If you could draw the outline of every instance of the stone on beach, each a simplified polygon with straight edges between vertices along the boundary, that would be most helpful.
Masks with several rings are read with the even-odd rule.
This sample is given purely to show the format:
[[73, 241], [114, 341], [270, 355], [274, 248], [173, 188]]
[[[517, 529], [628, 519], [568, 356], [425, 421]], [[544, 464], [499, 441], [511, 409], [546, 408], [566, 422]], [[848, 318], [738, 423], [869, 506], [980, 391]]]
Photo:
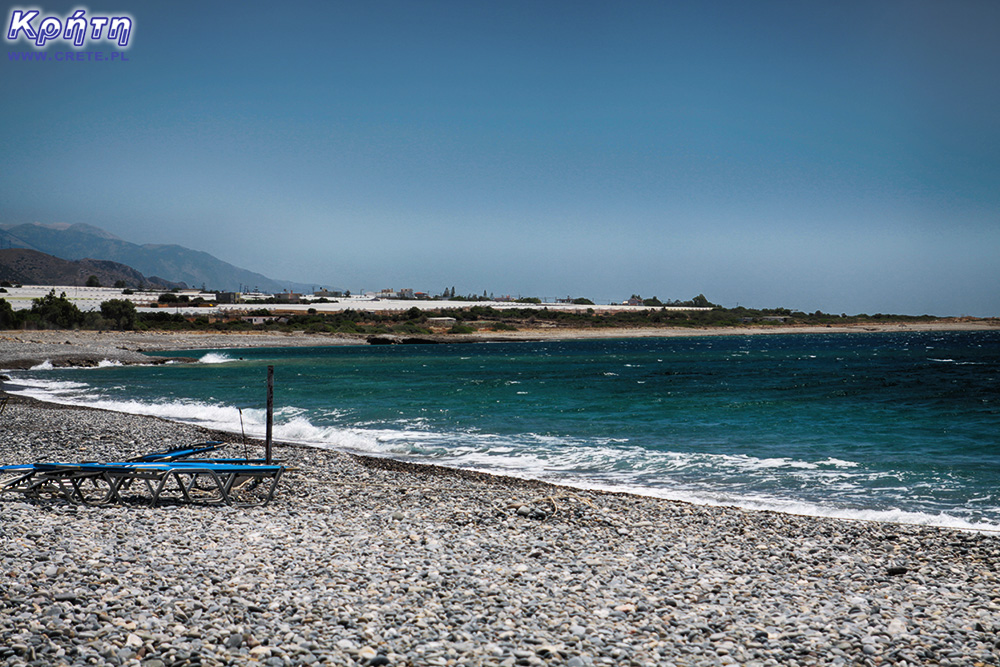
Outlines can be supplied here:
[[[617, 494], [565, 489], [531, 482], [282, 444], [279, 456], [291, 467], [271, 504], [262, 508], [120, 505], [94, 507], [4, 493], [0, 502], [0, 665], [454, 665], [874, 665], [996, 665], [1000, 625], [1000, 541], [996, 536], [925, 527], [835, 520], [709, 507]], [[12, 402], [0, 419], [0, 464], [42, 460], [114, 459], [221, 435], [152, 418], [42, 404], [21, 399]]]

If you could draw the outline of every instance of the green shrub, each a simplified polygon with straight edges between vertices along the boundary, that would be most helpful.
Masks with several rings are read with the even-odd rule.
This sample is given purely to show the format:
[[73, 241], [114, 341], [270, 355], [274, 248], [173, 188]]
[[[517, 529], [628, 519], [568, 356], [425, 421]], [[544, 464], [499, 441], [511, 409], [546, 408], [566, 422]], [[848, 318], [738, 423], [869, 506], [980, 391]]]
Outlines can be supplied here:
[[136, 308], [132, 302], [124, 299], [112, 299], [101, 303], [100, 310], [102, 317], [112, 322], [114, 327], [120, 330], [130, 330], [134, 328], [136, 320]]
[[496, 322], [490, 327], [494, 331], [518, 331], [517, 327], [509, 323], [503, 322]]
[[83, 313], [63, 293], [57, 298], [53, 289], [47, 296], [33, 300], [33, 304], [29, 314], [33, 320], [46, 327], [66, 329], [76, 327], [82, 324], [84, 320]]

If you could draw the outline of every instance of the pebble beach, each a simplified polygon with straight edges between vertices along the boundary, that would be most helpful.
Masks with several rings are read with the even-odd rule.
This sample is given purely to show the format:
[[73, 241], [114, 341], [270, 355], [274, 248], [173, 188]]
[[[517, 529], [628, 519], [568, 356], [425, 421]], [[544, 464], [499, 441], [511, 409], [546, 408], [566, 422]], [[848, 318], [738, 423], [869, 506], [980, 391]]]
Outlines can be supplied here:
[[[0, 664], [7, 665], [504, 665], [997, 665], [1000, 654], [1000, 538], [995, 535], [915, 526], [836, 520], [694, 505], [643, 497], [563, 488], [540, 483], [289, 445], [277, 445], [276, 454], [288, 468], [272, 503], [260, 508], [129, 504], [90, 506], [12, 493], [0, 494]], [[0, 462], [109, 460], [220, 437], [231, 441], [223, 454], [241, 457], [244, 445], [232, 436], [142, 416], [52, 405], [14, 397], [0, 417]]]

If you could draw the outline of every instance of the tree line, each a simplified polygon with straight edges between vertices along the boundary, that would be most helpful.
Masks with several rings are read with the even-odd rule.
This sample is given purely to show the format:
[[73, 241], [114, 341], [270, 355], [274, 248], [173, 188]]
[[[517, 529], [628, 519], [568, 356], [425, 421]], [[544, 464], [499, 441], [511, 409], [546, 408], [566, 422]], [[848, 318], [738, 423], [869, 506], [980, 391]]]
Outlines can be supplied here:
[[[189, 315], [165, 312], [139, 313], [129, 300], [113, 299], [101, 303], [99, 311], [83, 312], [63, 294], [57, 296], [54, 291], [33, 301], [30, 309], [15, 311], [7, 301], [0, 299], [0, 329], [109, 329], [132, 330], [303, 331], [309, 333], [372, 334], [396, 334], [419, 335], [432, 333], [429, 317], [448, 317], [455, 320], [450, 333], [472, 333], [476, 331], [509, 331], [541, 325], [571, 328], [650, 327], [685, 327], [778, 326], [792, 324], [820, 326], [860, 323], [931, 321], [939, 318], [928, 316], [826, 314], [819, 311], [808, 313], [781, 308], [761, 309], [711, 307], [701, 311], [669, 310], [663, 307], [651, 307], [641, 310], [601, 311], [591, 308], [570, 311], [544, 308], [521, 308], [499, 309], [489, 306], [445, 307], [429, 310], [416, 307], [396, 312], [375, 312], [350, 309], [322, 314], [313, 309], [303, 313], [283, 316], [258, 324], [242, 319], [246, 312], [227, 316]], [[273, 315], [268, 309], [258, 309], [249, 315]], [[691, 303], [710, 303], [700, 294]]]

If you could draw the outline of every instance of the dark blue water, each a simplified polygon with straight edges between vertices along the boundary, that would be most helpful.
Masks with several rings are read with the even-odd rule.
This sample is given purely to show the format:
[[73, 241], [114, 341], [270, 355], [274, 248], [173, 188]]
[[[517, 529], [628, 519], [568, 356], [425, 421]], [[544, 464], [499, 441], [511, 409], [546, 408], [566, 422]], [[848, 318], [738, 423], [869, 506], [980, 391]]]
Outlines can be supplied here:
[[111, 367], [89, 370], [35, 370], [17, 375], [30, 391], [55, 400], [93, 404], [240, 431], [240, 406], [247, 433], [262, 434], [266, 365], [275, 366], [276, 437], [320, 445], [556, 481], [579, 486], [621, 489], [685, 500], [803, 513], [958, 526], [1000, 527], [1000, 438], [1000, 332], [734, 336], [465, 345], [267, 349], [189, 353], [204, 363], [151, 367]]

